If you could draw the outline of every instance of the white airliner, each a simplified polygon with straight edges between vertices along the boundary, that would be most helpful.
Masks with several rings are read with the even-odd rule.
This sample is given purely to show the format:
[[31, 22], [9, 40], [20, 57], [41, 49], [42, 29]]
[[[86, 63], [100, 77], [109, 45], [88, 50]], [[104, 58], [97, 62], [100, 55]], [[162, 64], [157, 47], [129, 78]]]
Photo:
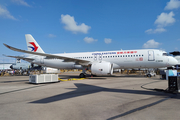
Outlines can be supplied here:
[[36, 64], [43, 66], [44, 66], [61, 69], [81, 69], [84, 71], [78, 76], [83, 77], [87, 76], [86, 75], [86, 70], [88, 70], [94, 75], [112, 75], [113, 73], [113, 69], [137, 68], [159, 68], [172, 66], [177, 64], [178, 63], [176, 59], [171, 56], [167, 56], [167, 52], [161, 50], [153, 49], [131, 50], [124, 50], [110, 51], [90, 52], [72, 53], [52, 54], [48, 54], [44, 53], [44, 52], [35, 40], [30, 34], [25, 34], [28, 50], [23, 50], [12, 47], [6, 44], [4, 44], [6, 47], [12, 50], [20, 52], [32, 54], [28, 57], [12, 56], [7, 56], [10, 57], [19, 58], [30, 62]]

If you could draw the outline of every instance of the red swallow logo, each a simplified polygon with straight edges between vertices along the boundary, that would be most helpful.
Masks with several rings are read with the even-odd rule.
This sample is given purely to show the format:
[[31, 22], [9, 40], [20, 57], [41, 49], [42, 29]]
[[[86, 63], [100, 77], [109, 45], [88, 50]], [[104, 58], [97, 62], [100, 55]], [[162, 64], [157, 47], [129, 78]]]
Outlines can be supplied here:
[[35, 52], [36, 52], [38, 48], [35, 44], [34, 42], [28, 42], [32, 45], [34, 46], [32, 47], [28, 46], [33, 49], [31, 50]]

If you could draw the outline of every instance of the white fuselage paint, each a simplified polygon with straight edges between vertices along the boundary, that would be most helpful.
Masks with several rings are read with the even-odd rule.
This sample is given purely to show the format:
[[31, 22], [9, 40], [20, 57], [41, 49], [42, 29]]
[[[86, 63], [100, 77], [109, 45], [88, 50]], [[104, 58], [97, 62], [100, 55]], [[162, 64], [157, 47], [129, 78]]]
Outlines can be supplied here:
[[[79, 59], [86, 60], [90, 61], [91, 63], [95, 62], [99, 62], [104, 61], [109, 62], [113, 64], [113, 69], [136, 68], [155, 68], [168, 67], [172, 65], [173, 63], [174, 61], [175, 63], [177, 62], [172, 60], [174, 60], [174, 58], [170, 56], [165, 56], [162, 54], [167, 52], [159, 50], [153, 49], [144, 49], [142, 50], [129, 50], [111, 51], [91, 52], [73, 53], [55, 54], [56, 55]], [[32, 62], [39, 65], [55, 68], [62, 69], [82, 69], [82, 65], [78, 65], [74, 62], [64, 62], [64, 60], [58, 59], [46, 59], [45, 57], [41, 56], [36, 56], [34, 61], [30, 61]]]

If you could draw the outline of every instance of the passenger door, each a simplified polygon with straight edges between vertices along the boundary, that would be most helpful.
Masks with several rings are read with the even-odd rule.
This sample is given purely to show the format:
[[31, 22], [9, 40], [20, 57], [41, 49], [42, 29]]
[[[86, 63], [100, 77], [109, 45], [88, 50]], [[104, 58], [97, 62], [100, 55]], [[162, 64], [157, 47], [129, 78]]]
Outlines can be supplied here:
[[148, 61], [154, 61], [155, 60], [154, 51], [148, 51]]

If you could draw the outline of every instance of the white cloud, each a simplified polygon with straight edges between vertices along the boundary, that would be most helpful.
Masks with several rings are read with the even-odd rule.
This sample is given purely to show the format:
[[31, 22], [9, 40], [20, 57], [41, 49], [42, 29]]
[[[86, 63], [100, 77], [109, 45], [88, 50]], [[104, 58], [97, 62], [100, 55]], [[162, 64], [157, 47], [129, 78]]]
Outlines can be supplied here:
[[157, 28], [154, 30], [155, 33], [159, 33], [164, 32], [167, 30], [163, 28]]
[[154, 41], [156, 40], [152, 39], [150, 40], [145, 43], [144, 42], [143, 48], [158, 48], [160, 44], [160, 43]]
[[174, 17], [173, 19], [174, 13], [172, 11], [168, 14], [169, 13], [162, 13], [158, 16], [157, 17], [156, 22], [155, 20], [155, 25], [156, 23], [158, 27], [165, 27], [165, 26], [173, 24], [176, 20], [175, 19]]
[[28, 6], [26, 7], [31, 7], [28, 3], [23, 0], [10, 0], [13, 2], [19, 5]]
[[77, 25], [77, 23], [75, 21], [73, 16], [67, 15], [63, 15], [62, 13], [61, 18], [61, 22], [66, 25], [63, 27], [67, 30], [71, 31], [76, 34], [76, 33], [80, 32], [81, 33], [86, 33], [84, 34], [88, 33], [88, 31], [91, 27], [87, 25], [86, 25], [83, 23], [79, 25]]
[[53, 34], [49, 34], [48, 37], [51, 38], [55, 38], [57, 36]]
[[144, 32], [150, 34], [159, 33], [166, 32], [166, 29], [162, 28], [155, 28], [157, 29], [152, 30], [154, 29], [149, 29]]
[[86, 43], [90, 43], [98, 41], [97, 39], [93, 39], [92, 37], [85, 37], [84, 40]]
[[178, 9], [180, 6], [180, 1], [178, 0], [170, 0], [170, 2], [167, 2], [167, 4], [164, 9], [167, 10]]
[[171, 25], [176, 21], [175, 18], [172, 17], [176, 15], [171, 11], [168, 15], [168, 13], [164, 13], [164, 12], [157, 16], [157, 18], [154, 23], [154, 24], [158, 25], [156, 27], [156, 29], [149, 29], [145, 31], [145, 33], [152, 34], [166, 32], [166, 29], [163, 27], [167, 27], [165, 26]]
[[153, 33], [154, 30], [153, 29], [149, 29], [144, 32], [150, 34]]
[[174, 50], [178, 51], [179, 50], [178, 47], [175, 47]]
[[0, 17], [6, 18], [14, 20], [18, 20], [12, 16], [8, 10], [4, 7], [0, 6]]
[[105, 38], [104, 41], [106, 44], [110, 44], [112, 41], [113, 40], [109, 38]]

